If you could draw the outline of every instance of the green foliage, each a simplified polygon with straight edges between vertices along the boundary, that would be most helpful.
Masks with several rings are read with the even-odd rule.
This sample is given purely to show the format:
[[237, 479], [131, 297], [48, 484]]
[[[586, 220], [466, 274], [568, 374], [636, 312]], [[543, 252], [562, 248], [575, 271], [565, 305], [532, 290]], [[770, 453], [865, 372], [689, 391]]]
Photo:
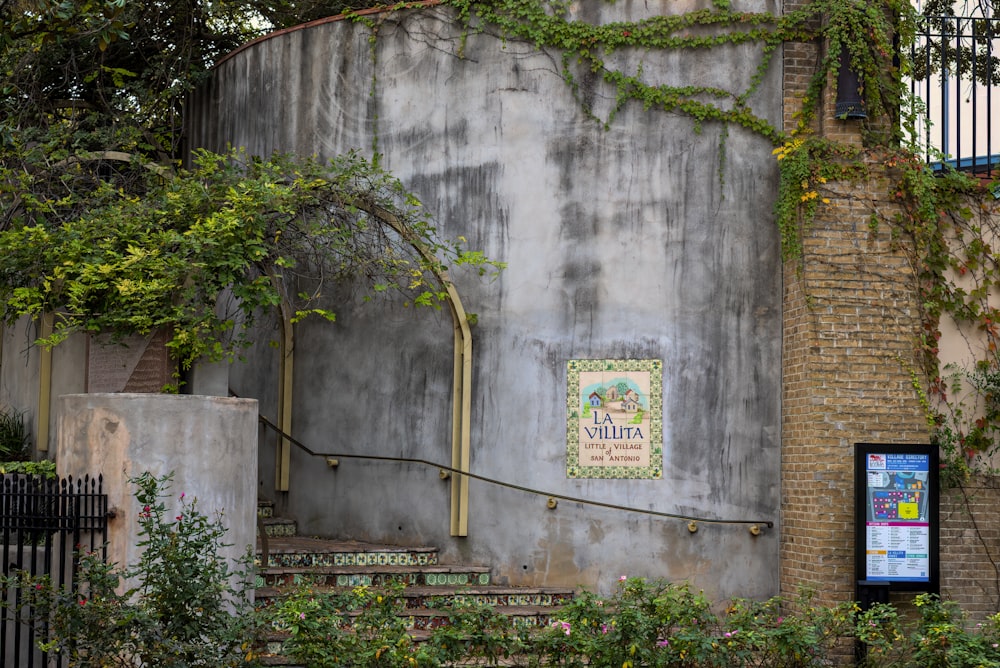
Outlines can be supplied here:
[[[637, 102], [650, 109], [683, 114], [693, 119], [697, 130], [707, 121], [738, 125], [776, 141], [782, 132], [754, 113], [748, 101], [759, 86], [781, 41], [801, 31], [801, 27], [769, 13], [738, 12], [731, 9], [728, 2], [715, 2], [712, 7], [683, 13], [659, 15], [635, 22], [616, 22], [599, 25], [573, 18], [572, 4], [563, 0], [449, 0], [470, 33], [485, 29], [498, 30], [503, 39], [525, 41], [540, 49], [554, 49], [561, 53], [561, 73], [586, 113], [607, 127], [627, 102]], [[655, 68], [644, 66], [643, 59], [615, 58], [618, 52], [642, 53], [652, 51], [695, 51], [745, 43], [760, 43], [760, 61], [749, 80], [732, 90], [698, 84], [676, 85], [654, 82]], [[596, 77], [613, 87], [615, 100], [608, 110], [598, 110], [584, 91]]]
[[935, 595], [921, 594], [914, 600], [920, 614], [920, 621], [912, 639], [914, 649], [909, 664], [926, 668], [948, 668], [954, 666], [976, 668], [1000, 665], [1000, 613], [975, 626], [971, 632], [966, 631], [967, 620], [961, 610], [952, 602], [943, 601]]
[[821, 196], [818, 189], [829, 181], [857, 179], [866, 176], [867, 168], [858, 158], [860, 153], [855, 149], [810, 136], [790, 139], [772, 152], [779, 162], [780, 176], [778, 194], [775, 203], [775, 215], [781, 238], [782, 257], [785, 261], [802, 259], [804, 238], [820, 204], [830, 204], [830, 199]]
[[428, 640], [415, 645], [405, 629], [401, 584], [386, 589], [358, 587], [346, 592], [317, 591], [304, 586], [269, 610], [274, 627], [289, 634], [282, 651], [304, 665], [319, 668], [326, 666], [393, 667], [455, 665], [504, 665], [530, 667], [605, 668], [805, 668], [831, 665], [844, 650], [846, 641], [858, 640], [865, 645], [864, 667], [925, 668], [929, 666], [994, 666], [999, 659], [1000, 614], [972, 628], [956, 606], [924, 593], [915, 600], [921, 619], [903, 619], [893, 606], [880, 604], [863, 611], [851, 601], [831, 607], [816, 604], [809, 591], [790, 601], [775, 597], [764, 601], [735, 599], [723, 610], [687, 585], [622, 577], [611, 597], [601, 597], [584, 590], [559, 610], [557, 618], [544, 627], [517, 625], [491, 607], [462, 600], [461, 596], [448, 606], [448, 622], [431, 630]]
[[[460, 241], [440, 241], [419, 202], [397, 180], [352, 152], [325, 163], [283, 155], [254, 160], [239, 152], [221, 155], [198, 151], [191, 167], [166, 180], [151, 172], [143, 197], [117, 190], [105, 182], [87, 197], [91, 204], [86, 213], [55, 226], [45, 223], [46, 201], [24, 206], [32, 221], [0, 232], [0, 311], [7, 322], [24, 315], [56, 314], [53, 335], [40, 343], [54, 346], [76, 330], [120, 336], [163, 328], [172, 333], [168, 348], [184, 366], [201, 357], [216, 360], [233, 356], [248, 340], [246, 335], [260, 313], [279, 307], [288, 311], [293, 322], [312, 316], [332, 320], [327, 291], [331, 286], [346, 283], [366, 292], [363, 299], [388, 290], [404, 292], [414, 305], [434, 305], [446, 298], [445, 262], [484, 273], [500, 268], [480, 253], [465, 251]], [[220, 296], [227, 292], [235, 299], [220, 306]]]
[[124, 570], [105, 562], [99, 553], [80, 554], [80, 589], [74, 589], [54, 583], [48, 576], [41, 577], [22, 572], [4, 580], [6, 585], [21, 588], [20, 607], [33, 613], [32, 623], [46, 629], [42, 636], [50, 638], [41, 648], [68, 656], [71, 665], [89, 668], [150, 666], [222, 668], [251, 665], [250, 649], [256, 627], [249, 592], [241, 583], [247, 581], [246, 573], [236, 573], [219, 553], [226, 532], [219, 518], [211, 519], [200, 513], [196, 501], [180, 496], [180, 515], [168, 520], [163, 500], [170, 478], [144, 474], [134, 480], [137, 502], [143, 506], [138, 518], [141, 539], [139, 546], [145, 549], [138, 561]]
[[285, 641], [283, 652], [311, 668], [335, 668], [348, 665], [368, 668], [404, 666], [426, 666], [439, 665], [431, 659], [427, 646], [418, 646], [407, 632], [405, 621], [400, 615], [402, 604], [400, 597], [404, 585], [396, 584], [383, 591], [360, 586], [344, 593], [318, 593], [303, 587], [284, 600], [272, 612], [274, 629], [289, 633], [289, 639]]
[[0, 461], [0, 474], [23, 474], [35, 476], [43, 476], [48, 479], [52, 479], [56, 477], [56, 466], [55, 462], [51, 460], [29, 461], [14, 461], [4, 462]]
[[30, 453], [30, 440], [23, 413], [9, 409], [0, 409], [0, 460], [5, 462], [20, 461], [27, 459]]
[[729, 666], [800, 666], [823, 665], [839, 638], [853, 631], [854, 607], [848, 604], [829, 609], [811, 605], [810, 597], [805, 595], [795, 602], [798, 611], [795, 615], [781, 609], [786, 605], [778, 598], [762, 602], [739, 599], [733, 601], [720, 616], [703, 594], [693, 592], [688, 585], [623, 577], [610, 600], [585, 592], [566, 606], [549, 628], [535, 638], [530, 651], [538, 665], [582, 666], [688, 666], [692, 667]]
[[438, 665], [454, 665], [460, 662], [491, 666], [517, 662], [515, 657], [523, 658], [530, 647], [528, 640], [531, 630], [515, 624], [495, 607], [459, 595], [451, 601], [434, 601], [435, 607], [447, 613], [447, 623], [434, 629], [426, 643], [428, 656]]
[[276, 4], [245, 0], [179, 3], [126, 3], [121, 0], [17, 0], [0, 4], [0, 255], [0, 318], [55, 313], [55, 332], [41, 344], [54, 345], [76, 331], [122, 336], [162, 328], [171, 332], [170, 351], [185, 366], [201, 356], [214, 361], [237, 354], [257, 316], [276, 307], [291, 324], [307, 317], [334, 319], [333, 286], [345, 294], [345, 284], [368, 300], [374, 292], [403, 291], [409, 304], [437, 306], [447, 293], [446, 264], [471, 266], [484, 273], [499, 266], [459, 243], [439, 241], [418, 201], [372, 162], [350, 153], [327, 164], [282, 155], [260, 160], [233, 151], [225, 155], [195, 154], [190, 169], [181, 170], [184, 102], [216, 59], [264, 30], [339, 11], [349, 3], [287, 0]]
[[941, 448], [942, 458], [941, 480], [944, 487], [958, 487], [966, 483], [974, 471], [983, 472], [997, 472], [991, 463], [993, 457], [1000, 449], [1000, 374], [988, 363], [982, 362], [970, 369], [956, 364], [949, 364], [942, 371], [941, 377], [934, 386], [938, 401], [926, 410], [931, 415], [934, 441]]

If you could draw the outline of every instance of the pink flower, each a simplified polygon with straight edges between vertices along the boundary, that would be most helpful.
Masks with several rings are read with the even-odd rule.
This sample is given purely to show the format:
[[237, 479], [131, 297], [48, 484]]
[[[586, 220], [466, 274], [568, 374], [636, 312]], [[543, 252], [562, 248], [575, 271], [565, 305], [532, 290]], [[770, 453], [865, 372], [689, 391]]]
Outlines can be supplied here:
[[621, 575], [618, 580], [623, 582], [627, 580], [627, 576], [625, 575]]
[[602, 634], [607, 634], [608, 632], [608, 626], [605, 624], [601, 624], [601, 628]]
[[668, 639], [664, 639], [657, 642], [657, 646], [660, 647], [669, 647], [670, 644]]
[[185, 494], [186, 493], [182, 492], [179, 497], [180, 499], [184, 499], [185, 498]]
[[565, 635], [569, 636], [571, 633], [571, 625], [569, 622], [561, 621], [553, 621], [551, 625], [555, 628], [561, 627]]

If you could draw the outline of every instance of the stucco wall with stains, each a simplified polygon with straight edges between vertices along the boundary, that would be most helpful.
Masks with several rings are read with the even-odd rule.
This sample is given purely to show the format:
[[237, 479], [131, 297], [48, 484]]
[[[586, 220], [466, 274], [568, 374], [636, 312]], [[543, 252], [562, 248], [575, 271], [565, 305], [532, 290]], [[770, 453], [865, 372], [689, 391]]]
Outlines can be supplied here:
[[[219, 150], [232, 143], [264, 156], [275, 150], [329, 156], [352, 149], [382, 155], [382, 164], [419, 196], [445, 237], [465, 236], [469, 245], [508, 265], [494, 282], [458, 272], [455, 279], [466, 308], [475, 313], [472, 472], [548, 492], [642, 509], [715, 518], [771, 520], [776, 524], [755, 538], [741, 525], [703, 524], [692, 534], [686, 522], [567, 502], [549, 510], [543, 497], [471, 480], [468, 537], [449, 536], [449, 486], [432, 467], [344, 459], [336, 470], [294, 449], [290, 491], [273, 493], [271, 449], [262, 446], [260, 490], [309, 534], [441, 547], [443, 557], [492, 564], [498, 581], [610, 589], [621, 574], [688, 580], [714, 598], [773, 595], [778, 591], [781, 286], [779, 241], [772, 214], [778, 176], [769, 141], [742, 128], [705, 124], [699, 131], [687, 117], [628, 102], [607, 128], [587, 115], [560, 73], [560, 56], [484, 33], [470, 35], [460, 58], [461, 28], [447, 8], [431, 7], [383, 15], [373, 49], [365, 25], [335, 20], [260, 40], [225, 59], [191, 105], [190, 145]], [[296, 332], [293, 435], [315, 450], [450, 460], [452, 325], [445, 312], [407, 308], [390, 301], [355, 306], [334, 301], [337, 323], [301, 323]], [[566, 469], [566, 364], [568, 359], [661, 359], [663, 363], [663, 478], [656, 480], [568, 479]], [[686, 53], [624, 52], [615, 57], [644, 60], [644, 71], [657, 81], [745, 88], [761, 58], [758, 47], [743, 45]], [[259, 399], [264, 416], [276, 415], [277, 354], [263, 342], [273, 334], [262, 329], [260, 345], [231, 373], [238, 394]], [[626, 2], [609, 5], [581, 2], [579, 19], [609, 22], [665, 10], [659, 3]], [[775, 63], [751, 100], [757, 115], [781, 123], [780, 63]], [[599, 112], [612, 105], [614, 92], [596, 77], [579, 79], [579, 94]], [[776, 9], [769, 3], [744, 3], [746, 9]]]

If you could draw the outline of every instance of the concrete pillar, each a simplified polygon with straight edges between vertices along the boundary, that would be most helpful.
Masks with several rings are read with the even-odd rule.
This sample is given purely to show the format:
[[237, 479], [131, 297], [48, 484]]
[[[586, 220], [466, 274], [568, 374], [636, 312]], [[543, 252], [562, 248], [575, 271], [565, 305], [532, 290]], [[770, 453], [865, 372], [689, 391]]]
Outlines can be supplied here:
[[181, 493], [197, 499], [199, 510], [210, 517], [220, 511], [227, 530], [225, 556], [237, 561], [256, 540], [257, 432], [257, 400], [193, 395], [137, 394], [76, 394], [58, 397], [56, 460], [59, 475], [103, 474], [105, 490], [115, 516], [109, 523], [109, 557], [123, 567], [138, 559], [139, 508], [129, 480], [147, 471], [157, 476], [173, 473], [173, 481], [166, 502], [168, 517], [173, 517]]

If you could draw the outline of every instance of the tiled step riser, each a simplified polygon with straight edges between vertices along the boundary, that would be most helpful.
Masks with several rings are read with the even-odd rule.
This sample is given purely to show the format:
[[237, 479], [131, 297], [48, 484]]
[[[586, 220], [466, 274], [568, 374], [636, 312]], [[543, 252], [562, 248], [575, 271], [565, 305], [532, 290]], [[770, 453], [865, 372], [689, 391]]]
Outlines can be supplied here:
[[267, 536], [274, 538], [283, 537], [291, 537], [297, 535], [297, 524], [293, 521], [280, 521], [273, 520], [263, 522], [264, 529]]
[[[439, 594], [422, 594], [401, 597], [404, 611], [420, 609], [434, 609], [454, 604], [461, 605], [491, 606], [502, 614], [506, 608], [525, 607], [551, 607], [564, 605], [572, 598], [568, 594], [466, 594], [459, 592], [443, 592]], [[256, 603], [258, 607], [265, 607], [273, 604], [281, 598], [281, 594], [273, 595], [266, 593], [262, 595], [258, 593]]]
[[[402, 591], [399, 615], [412, 638], [418, 642], [426, 640], [434, 629], [451, 624], [447, 609], [451, 603], [491, 607], [508, 619], [512, 627], [533, 627], [551, 624], [562, 606], [573, 597], [573, 593], [557, 588], [530, 589], [492, 585], [488, 567], [439, 565], [438, 552], [433, 548], [402, 548], [364, 544], [351, 540], [324, 540], [291, 535], [286, 537], [278, 536], [268, 546], [268, 560], [257, 579], [256, 604], [259, 609], [275, 605], [281, 598], [304, 584], [330, 593], [345, 592], [357, 586], [385, 587], [402, 582], [406, 586]], [[262, 658], [264, 665], [296, 665], [282, 657], [281, 634], [267, 642], [266, 654]], [[265, 525], [291, 525], [280, 520], [268, 520]]]
[[447, 587], [470, 586], [488, 586], [492, 581], [489, 573], [476, 572], [460, 573], [428, 573], [415, 571], [410, 573], [400, 574], [381, 573], [363, 574], [327, 574], [285, 575], [265, 572], [258, 586], [285, 588], [306, 584], [319, 587], [355, 587], [359, 586], [384, 587], [396, 583], [402, 583], [408, 586], [430, 586]]
[[[404, 625], [407, 631], [413, 632], [415, 641], [422, 641], [429, 637], [427, 633], [439, 628], [447, 627], [449, 623], [448, 616], [443, 615], [427, 615], [406, 617]], [[536, 628], [550, 625], [554, 621], [557, 610], [553, 610], [551, 614], [528, 614], [510, 617], [510, 625], [512, 629], [523, 628]], [[279, 638], [272, 638], [266, 642], [267, 654], [281, 654], [283, 649], [283, 641]]]
[[[550, 625], [558, 611], [555, 607], [551, 612], [510, 616], [511, 628], [530, 628]], [[415, 616], [407, 619], [406, 628], [410, 631], [428, 631], [449, 625], [449, 618], [444, 614], [433, 616]]]
[[415, 551], [372, 552], [368, 553], [340, 552], [316, 554], [308, 553], [273, 553], [269, 554], [268, 567], [289, 568], [347, 566], [430, 566], [438, 565], [438, 551]]

